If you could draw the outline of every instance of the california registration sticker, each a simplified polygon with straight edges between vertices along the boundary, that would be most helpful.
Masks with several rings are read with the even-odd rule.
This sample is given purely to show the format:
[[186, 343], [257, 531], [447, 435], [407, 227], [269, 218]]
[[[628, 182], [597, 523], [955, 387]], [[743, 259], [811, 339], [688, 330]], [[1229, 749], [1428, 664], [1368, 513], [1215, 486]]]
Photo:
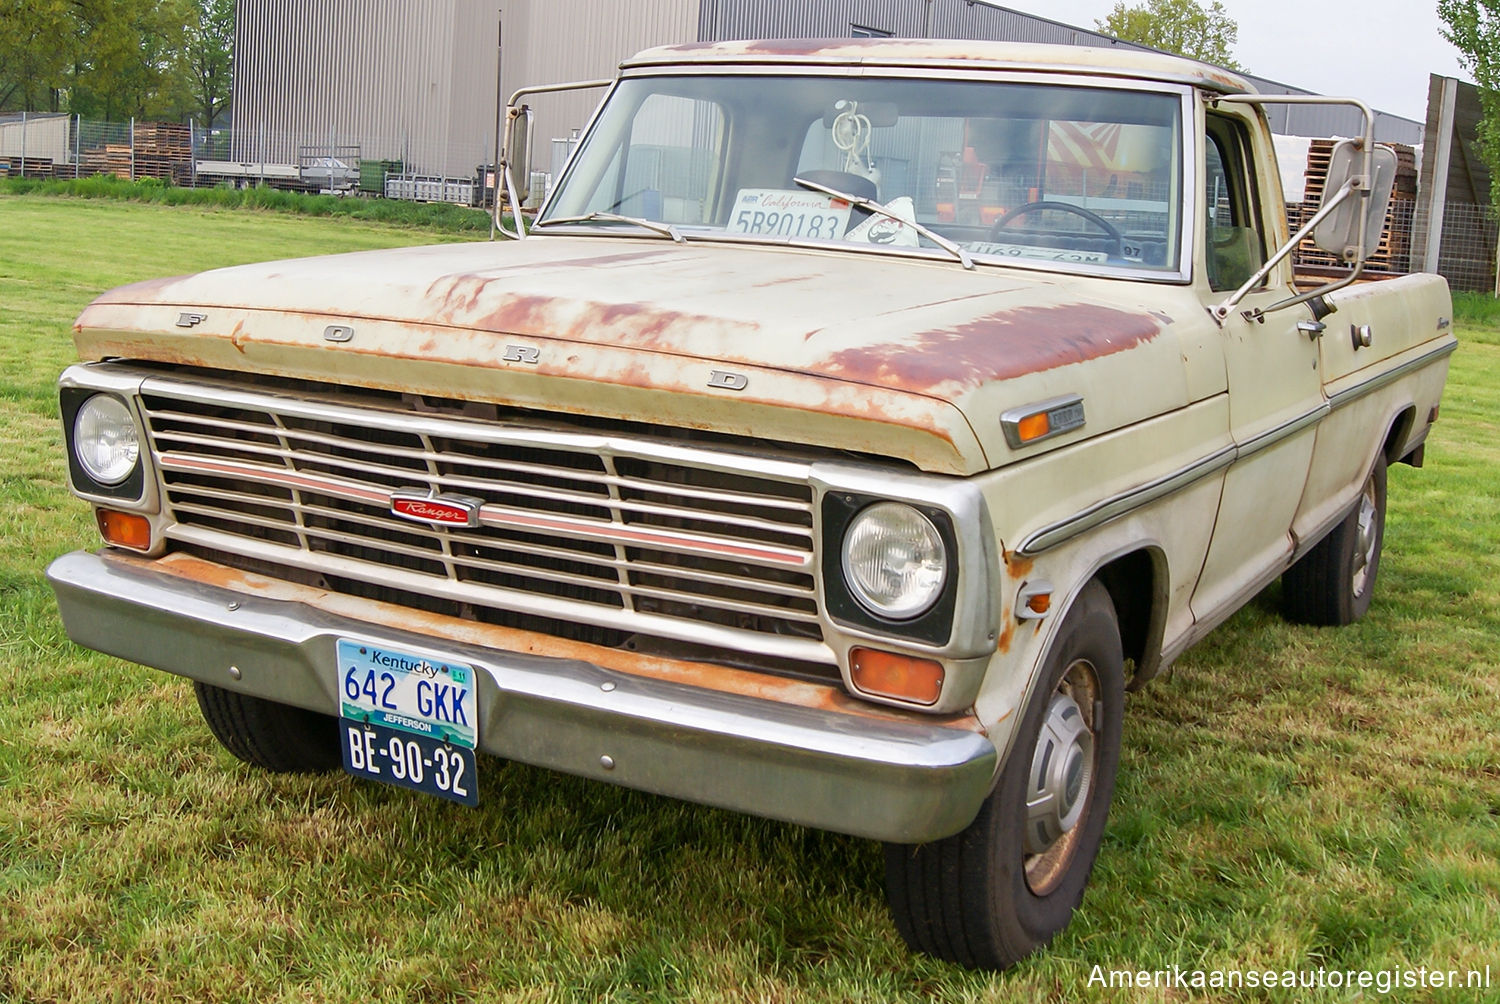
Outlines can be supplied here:
[[391, 493], [390, 511], [394, 514], [413, 521], [441, 526], [478, 527], [482, 500], [466, 496], [451, 494], [434, 495], [415, 490]]

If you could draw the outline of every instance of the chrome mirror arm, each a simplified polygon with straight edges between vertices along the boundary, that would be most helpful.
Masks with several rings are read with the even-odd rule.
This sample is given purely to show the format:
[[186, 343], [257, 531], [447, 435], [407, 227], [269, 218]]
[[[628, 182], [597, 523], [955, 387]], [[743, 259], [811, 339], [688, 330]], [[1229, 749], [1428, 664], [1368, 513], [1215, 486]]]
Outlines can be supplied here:
[[[1221, 324], [1248, 293], [1262, 282], [1269, 273], [1297, 247], [1316, 227], [1358, 188], [1358, 179], [1353, 179], [1330, 198], [1326, 199], [1318, 211], [1259, 269], [1244, 283], [1220, 303], [1210, 308], [1210, 312]], [[1300, 294], [1269, 306], [1266, 310], [1278, 310], [1298, 303], [1316, 294]], [[1335, 286], [1316, 291], [1320, 293], [1329, 291], [1333, 288], [1341, 288], [1358, 275], [1363, 266], [1363, 256], [1355, 263], [1353, 275]]]
[[[1309, 235], [1331, 212], [1356, 192], [1363, 199], [1369, 199], [1374, 183], [1374, 111], [1360, 99], [1286, 94], [1233, 94], [1214, 97], [1213, 102], [1264, 106], [1268, 104], [1341, 104], [1354, 106], [1363, 116], [1365, 126], [1358, 145], [1362, 162], [1360, 174], [1353, 177], [1331, 198], [1325, 197], [1323, 204], [1310, 220], [1280, 248], [1267, 261], [1254, 275], [1225, 299], [1208, 310], [1221, 325], [1249, 292], [1257, 285]], [[1358, 278], [1364, 268], [1369, 214], [1361, 211], [1359, 215], [1358, 240], [1350, 274], [1339, 280], [1279, 301], [1254, 313], [1258, 316], [1292, 306], [1345, 287]]]

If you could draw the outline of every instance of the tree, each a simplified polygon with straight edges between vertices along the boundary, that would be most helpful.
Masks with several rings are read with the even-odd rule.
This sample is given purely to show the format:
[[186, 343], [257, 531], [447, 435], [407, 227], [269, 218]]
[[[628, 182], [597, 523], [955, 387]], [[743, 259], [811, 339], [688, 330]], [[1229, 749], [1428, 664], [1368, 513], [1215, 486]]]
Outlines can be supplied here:
[[[1490, 169], [1492, 179], [1500, 180], [1500, 0], [1438, 0], [1437, 13], [1448, 28], [1439, 32], [1460, 51], [1460, 66], [1472, 73], [1479, 90], [1482, 117], [1476, 130], [1480, 155]], [[1500, 211], [1500, 184], [1491, 183], [1491, 203]]]
[[0, 111], [66, 111], [88, 117], [120, 120], [128, 117], [179, 120], [195, 114], [211, 125], [229, 104], [233, 38], [234, 0], [0, 0]]
[[60, 110], [61, 93], [66, 85], [68, 69], [74, 58], [74, 34], [73, 6], [66, 0], [6, 0], [4, 16], [0, 16], [0, 111], [14, 108], [21, 111]]
[[180, 83], [173, 73], [188, 16], [186, 0], [75, 0], [80, 55], [73, 65], [69, 110], [90, 117], [118, 120], [128, 117], [178, 117], [184, 102], [178, 94]]
[[195, 111], [207, 129], [211, 129], [216, 118], [228, 107], [231, 97], [234, 33], [235, 0], [193, 0], [195, 19], [190, 19], [186, 27], [183, 54], [183, 68], [186, 86], [193, 99]]
[[1472, 73], [1479, 87], [1490, 90], [1500, 90], [1500, 0], [1438, 0], [1437, 13], [1448, 28], [1439, 32], [1461, 52], [1460, 64]]
[[1123, 0], [1118, 0], [1107, 19], [1096, 21], [1097, 29], [1120, 39], [1187, 56], [1233, 70], [1244, 69], [1233, 59], [1230, 49], [1237, 42], [1238, 28], [1219, 0], [1213, 0], [1206, 8], [1193, 0], [1148, 0], [1142, 5], [1127, 8]]

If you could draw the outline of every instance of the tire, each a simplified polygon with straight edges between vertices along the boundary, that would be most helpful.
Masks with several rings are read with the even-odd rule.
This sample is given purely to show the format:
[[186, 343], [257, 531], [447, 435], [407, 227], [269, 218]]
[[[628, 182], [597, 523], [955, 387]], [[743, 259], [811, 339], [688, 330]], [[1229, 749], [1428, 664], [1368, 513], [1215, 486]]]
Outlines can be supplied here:
[[1368, 609], [1374, 590], [1383, 540], [1387, 490], [1387, 466], [1383, 456], [1377, 459], [1361, 490], [1360, 496], [1345, 518], [1282, 576], [1284, 614], [1290, 621], [1320, 626], [1344, 626], [1360, 619]]
[[196, 681], [194, 687], [200, 709], [213, 735], [229, 752], [246, 763], [277, 773], [332, 771], [342, 766], [336, 719], [328, 715], [234, 692]]
[[[1124, 701], [1122, 648], [1115, 609], [1107, 590], [1097, 581], [1086, 586], [1068, 613], [1054, 642], [1000, 778], [975, 819], [962, 833], [922, 845], [886, 844], [886, 890], [893, 921], [904, 940], [912, 949], [974, 969], [1005, 969], [1045, 945], [1067, 926], [1082, 898], [1101, 840], [1117, 772]], [[1068, 812], [1027, 816], [1032, 789], [1051, 791], [1054, 805], [1072, 805]], [[1036, 784], [1043, 772], [1051, 775], [1051, 784]]]

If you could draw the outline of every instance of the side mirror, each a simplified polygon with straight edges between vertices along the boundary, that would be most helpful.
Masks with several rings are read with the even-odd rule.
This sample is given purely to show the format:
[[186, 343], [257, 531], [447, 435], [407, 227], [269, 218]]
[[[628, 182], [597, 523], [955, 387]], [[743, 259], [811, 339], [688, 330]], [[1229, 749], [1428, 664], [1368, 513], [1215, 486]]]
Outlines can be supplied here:
[[504, 146], [502, 150], [501, 165], [504, 176], [501, 180], [512, 202], [512, 211], [518, 211], [520, 205], [524, 204], [529, 194], [530, 174], [530, 152], [533, 124], [532, 111], [529, 105], [508, 107]]
[[[1371, 177], [1368, 191], [1357, 190], [1319, 223], [1313, 234], [1314, 244], [1349, 265], [1371, 257], [1378, 248], [1392, 196], [1397, 168], [1397, 156], [1390, 146], [1374, 145], [1372, 157]], [[1332, 150], [1324, 193], [1325, 199], [1340, 191], [1354, 178], [1362, 173], [1364, 157], [1360, 142], [1348, 139], [1337, 142]], [[1361, 219], [1364, 223], [1364, 246], [1360, 247]]]

